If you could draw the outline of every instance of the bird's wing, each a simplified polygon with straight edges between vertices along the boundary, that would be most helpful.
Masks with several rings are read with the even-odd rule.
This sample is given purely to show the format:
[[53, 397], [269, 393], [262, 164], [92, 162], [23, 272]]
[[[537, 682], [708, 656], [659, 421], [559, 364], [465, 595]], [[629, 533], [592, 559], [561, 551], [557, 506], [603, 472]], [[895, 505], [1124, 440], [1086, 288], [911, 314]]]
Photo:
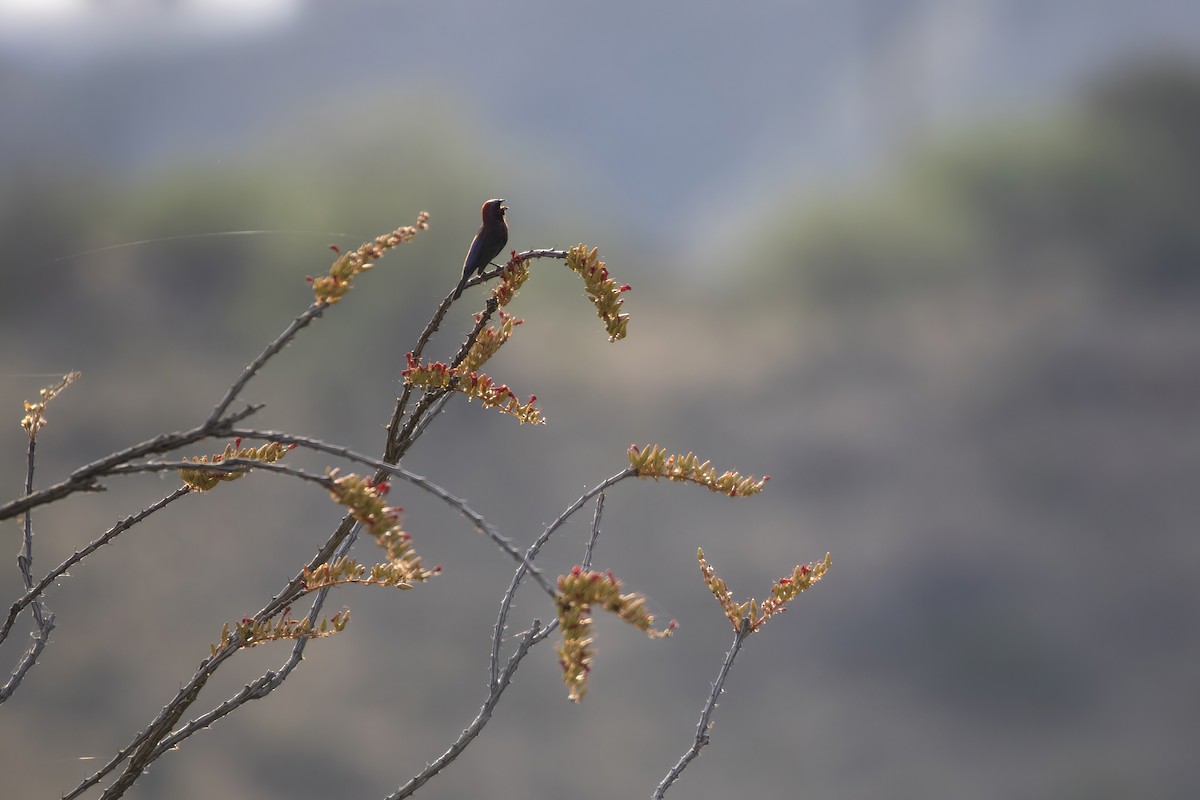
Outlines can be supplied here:
[[473, 268], [477, 270], [482, 269], [482, 264], [478, 264], [484, 243], [483, 229], [481, 228], [477, 233], [473, 239], [467, 254], [464, 260], [463, 269], [464, 276]]

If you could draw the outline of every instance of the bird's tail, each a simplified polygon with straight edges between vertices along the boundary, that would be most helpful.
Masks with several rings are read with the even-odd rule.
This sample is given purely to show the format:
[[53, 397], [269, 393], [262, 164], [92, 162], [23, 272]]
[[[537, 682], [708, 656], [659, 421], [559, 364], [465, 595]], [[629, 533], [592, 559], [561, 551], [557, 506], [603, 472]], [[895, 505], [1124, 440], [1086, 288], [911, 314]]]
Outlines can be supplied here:
[[458, 300], [465, 288], [469, 280], [470, 275], [464, 275], [457, 287], [453, 295], [453, 300]]

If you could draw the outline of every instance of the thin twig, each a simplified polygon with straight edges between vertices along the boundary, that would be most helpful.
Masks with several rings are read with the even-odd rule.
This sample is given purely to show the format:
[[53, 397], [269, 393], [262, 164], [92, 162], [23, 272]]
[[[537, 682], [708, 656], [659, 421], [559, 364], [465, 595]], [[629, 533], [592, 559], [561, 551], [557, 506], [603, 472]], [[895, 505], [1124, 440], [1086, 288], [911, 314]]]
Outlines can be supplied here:
[[260, 355], [247, 365], [237, 380], [230, 386], [225, 395], [217, 404], [206, 421], [205, 426], [215, 425], [247, 384], [269, 359], [281, 350], [296, 336], [298, 332], [322, 314], [328, 306], [326, 302], [317, 301], [292, 321], [278, 337], [268, 345]]
[[213, 462], [199, 462], [188, 460], [152, 461], [121, 465], [112, 468], [108, 474], [117, 475], [167, 471], [184, 469], [211, 472], [248, 473], [258, 470], [291, 476], [316, 484], [328, 490], [334, 488], [335, 480], [325, 475], [316, 475], [286, 464], [275, 462], [267, 462], [244, 458], [230, 458], [221, 461]]
[[[6, 701], [19, 687], [28, 671], [32, 668], [47, 644], [49, 635], [54, 627], [55, 616], [46, 609], [40, 597], [35, 593], [32, 600], [36, 631], [33, 636], [34, 640], [14, 669], [9, 679], [0, 689], [0, 703]], [[17, 558], [18, 564], [27, 592], [31, 591], [33, 586], [32, 566], [33, 540], [32, 515], [26, 512], [24, 518], [22, 546]], [[36, 427], [30, 435], [27, 450], [27, 467], [25, 490], [27, 496], [32, 493], [36, 450]], [[10, 613], [10, 620], [0, 641], [5, 637], [18, 611]]]
[[72, 800], [97, 783], [125, 760], [130, 759], [130, 766], [120, 778], [106, 789], [103, 798], [119, 797], [149, 765], [154, 747], [171, 729], [185, 710], [196, 698], [208, 680], [220, 665], [237, 651], [236, 646], [219, 649], [216, 654], [204, 660], [191, 680], [178, 690], [177, 694], [159, 713], [147, 728], [141, 732], [127, 745], [119, 750], [110, 761], [86, 779], [68, 794], [64, 795], [63, 800]]
[[100, 491], [104, 488], [98, 484], [98, 479], [109, 474], [113, 468], [136, 458], [167, 452], [206, 438], [225, 436], [233, 425], [261, 409], [262, 405], [254, 405], [233, 413], [213, 423], [207, 423], [186, 431], [160, 435], [111, 454], [74, 470], [65, 480], [36, 492], [32, 492], [0, 506], [0, 520], [6, 519], [38, 506], [53, 502], [80, 491]]
[[253, 618], [258, 619], [265, 619], [269, 618], [303, 594], [305, 570], [312, 571], [322, 564], [328, 563], [346, 537], [350, 535], [356, 521], [351, 514], [347, 513], [334, 531], [304, 568], [295, 574], [285, 587], [268, 602]]
[[423, 435], [426, 429], [439, 415], [452, 397], [452, 393], [445, 393], [434, 402], [419, 422], [413, 434], [414, 440]]
[[510, 682], [521, 661], [536, 641], [540, 641], [539, 635], [543, 630], [539, 621], [535, 619], [530, 629], [523, 634], [515, 651], [489, 693], [477, 716], [442, 756], [436, 759], [394, 793], [387, 796], [386, 800], [401, 800], [410, 796], [431, 778], [456, 759], [488, 722], [497, 703]]
[[[114, 755], [111, 760], [85, 780], [62, 800], [71, 800], [99, 782], [126, 759], [131, 759], [131, 764], [117, 781], [106, 790], [104, 797], [119, 797], [137, 778], [154, 759], [157, 746], [172, 730], [182, 716], [199, 695], [207, 681], [222, 663], [237, 651], [236, 647], [219, 649], [215, 655], [202, 661], [194, 675], [161, 710], [148, 727]], [[252, 618], [260, 621], [268, 619], [303, 593], [304, 568], [268, 604]], [[355, 524], [353, 517], [347, 513], [339, 526], [311, 560], [306, 568], [310, 570], [321, 564], [326, 563], [350, 534]], [[139, 765], [135, 771], [132, 758]]]
[[600, 533], [600, 523], [603, 511], [606, 495], [602, 491], [597, 497], [595, 510], [591, 533], [586, 546], [584, 557], [582, 564], [583, 570], [589, 570], [592, 563], [593, 553], [594, 547]]
[[[410, 400], [413, 389], [412, 385], [406, 383], [387, 427], [388, 437], [384, 460], [396, 464], [428, 425], [428, 419], [423, 420], [424, 415], [435, 402], [445, 396], [446, 391], [437, 391], [424, 395], [436, 394], [434, 400], [415, 410], [402, 430], [397, 432]], [[454, 298], [452, 292], [441, 303], [411, 351], [413, 358], [419, 360], [427, 343], [439, 327]], [[481, 318], [456, 357], [451, 363], [452, 368], [457, 367], [465, 357], [482, 329], [497, 307], [494, 297], [489, 297]], [[517, 262], [542, 258], [567, 259], [568, 251], [559, 249], [543, 248], [518, 252], [512, 260]], [[485, 271], [469, 280], [466, 286], [470, 287], [499, 278], [506, 264]], [[441, 405], [434, 412], [440, 411]]]
[[[540, 621], [535, 619], [530, 627], [521, 637], [516, 650], [510, 658], [498, 681], [490, 687], [489, 694], [477, 716], [455, 741], [446, 752], [409, 781], [395, 794], [388, 796], [387, 800], [401, 800], [408, 797], [458, 757], [489, 721], [492, 711], [507, 688], [520, 663], [531, 648], [547, 638], [559, 627], [559, 620], [554, 618], [548, 626], [541, 627]], [[598, 495], [596, 512], [584, 559], [585, 565], [590, 565], [591, 553], [599, 532], [599, 523], [605, 496], [603, 491]]]
[[12, 672], [9, 680], [0, 689], [0, 703], [6, 701], [19, 686], [42, 652], [47, 644], [49, 635], [55, 626], [55, 615], [47, 612], [43, 622], [33, 634], [33, 641], [24, 655]]
[[9, 633], [18, 614], [50, 585], [75, 565], [96, 550], [112, 541], [115, 537], [155, 512], [191, 492], [188, 486], [182, 486], [173, 492], [135, 515], [124, 518], [103, 534], [65, 560], [11, 606], [6, 621], [0, 631], [0, 642], [3, 642]]
[[[310, 639], [305, 636], [296, 640], [288, 660], [276, 671], [269, 671], [208, 712], [190, 721], [163, 739], [153, 750], [152, 758], [156, 759], [167, 752], [176, 748], [187, 738], [199, 731], [207, 728], [248, 701], [262, 699], [278, 688], [302, 660], [304, 651]], [[309, 629], [314, 629], [330, 588], [325, 586], [317, 592], [306, 618]], [[349, 552], [362, 525], [356, 525], [334, 554], [334, 561]]]
[[[389, 429], [389, 438], [384, 460], [390, 463], [398, 463], [416, 440], [418, 435], [417, 430], [424, 416], [437, 401], [452, 390], [440, 388], [426, 392], [413, 410], [404, 426], [397, 434], [393, 428]], [[450, 369], [453, 370], [459, 366], [469, 353], [471, 348], [498, 307], [498, 299], [494, 295], [489, 297], [473, 328], [450, 363]]]
[[[211, 657], [202, 661], [193, 677], [159, 713], [153, 722], [115, 755], [110, 761], [86, 779], [70, 793], [64, 796], [63, 800], [72, 800], [96, 784], [125, 760], [130, 760], [121, 776], [104, 791], [103, 799], [120, 797], [148, 766], [168, 749], [161, 746], [168, 736], [175, 737], [175, 744], [206, 725], [190, 723], [172, 734], [172, 728], [196, 699], [209, 678], [224, 661], [239, 651], [235, 632], [229, 646], [220, 649]], [[215, 715], [210, 722], [228, 713], [251, 697], [247, 697], [234, 705], [226, 707], [230, 700], [208, 713]], [[345, 553], [353, 541], [353, 530], [357, 526], [351, 525], [351, 529], [336, 552]], [[258, 691], [267, 688], [264, 696], [275, 688], [261, 678], [251, 686], [259, 686]], [[310, 614], [314, 619], [321, 606], [314, 600], [315, 613], [310, 610]], [[262, 620], [270, 617], [261, 612], [254, 619]], [[288, 674], [295, 667], [285, 665]], [[317, 598], [323, 602], [324, 595], [319, 593]], [[301, 659], [295, 656], [296, 664]]]
[[669, 771], [652, 795], [652, 800], [661, 800], [669, 788], [679, 777], [683, 771], [709, 742], [713, 715], [719, 698], [723, 691], [723, 685], [737, 655], [740, 651], [745, 640], [752, 631], [749, 618], [745, 618], [735, 634], [734, 640], [714, 683], [709, 697], [702, 710], [692, 745]]
[[[425, 347], [434, 333], [438, 330], [443, 319], [454, 299], [454, 293], [450, 292], [443, 300], [419, 337], [411, 352], [413, 358], [419, 360]], [[411, 384], [405, 383], [404, 388], [395, 408], [392, 418], [386, 427], [388, 433], [386, 449], [386, 453], [390, 454], [394, 445], [393, 432], [397, 430], [406, 410], [413, 388]]]
[[528, 549], [522, 562], [518, 567], [502, 599], [500, 609], [493, 633], [493, 640], [489, 663], [490, 676], [489, 687], [494, 688], [499, 676], [499, 653], [501, 646], [507, 617], [515, 597], [516, 590], [527, 571], [526, 565], [532, 563], [536, 558], [537, 554], [554, 532], [591, 499], [620, 481], [637, 473], [633, 468], [627, 468], [610, 477], [587, 492], [578, 499], [550, 524]]
[[[504, 536], [478, 512], [469, 506], [465, 501], [424, 477], [405, 469], [359, 453], [345, 447], [324, 442], [314, 438], [273, 431], [262, 431], [247, 429], [234, 429], [229, 434], [243, 438], [265, 440], [294, 445], [337, 456], [375, 468], [420, 488], [444, 501], [468, 518], [477, 530], [485, 534], [501, 549], [516, 561], [521, 562], [524, 557], [512, 540]], [[554, 588], [535, 565], [528, 564], [529, 571], [541, 587], [550, 595], [554, 595]]]
[[[18, 555], [18, 565], [27, 591], [33, 587], [32, 567], [32, 549], [33, 541], [32, 514], [25, 513], [23, 523], [23, 538], [21, 550]], [[27, 453], [27, 469], [25, 485], [25, 495], [32, 494], [35, 465], [36, 445], [36, 437], [31, 434], [28, 442]], [[40, 599], [34, 601], [33, 613], [38, 628], [44, 627], [44, 609]]]

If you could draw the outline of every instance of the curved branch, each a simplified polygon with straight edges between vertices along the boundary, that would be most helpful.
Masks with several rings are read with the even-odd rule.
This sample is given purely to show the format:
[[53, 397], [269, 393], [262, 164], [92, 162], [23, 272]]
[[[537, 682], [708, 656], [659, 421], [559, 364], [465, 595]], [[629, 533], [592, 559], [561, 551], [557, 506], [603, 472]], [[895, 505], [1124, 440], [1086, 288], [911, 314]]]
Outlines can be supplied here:
[[[478, 512], [473, 509], [463, 500], [439, 485], [408, 470], [356, 452], [348, 448], [324, 442], [314, 438], [273, 431], [260, 431], [248, 429], [233, 429], [230, 434], [243, 438], [265, 440], [295, 445], [337, 456], [375, 468], [424, 490], [447, 503], [468, 518], [477, 530], [485, 534], [502, 550], [520, 564], [524, 558], [512, 540], [504, 536]], [[554, 588], [535, 565], [527, 564], [528, 568], [535, 581], [550, 595], [554, 595]]]
[[43, 592], [46, 588], [79, 562], [126, 530], [167, 505], [191, 492], [187, 486], [182, 486], [170, 494], [138, 513], [123, 519], [103, 534], [65, 560], [48, 574], [10, 607], [8, 616], [0, 632], [0, 642], [3, 642], [9, 633], [16, 618], [23, 609]]
[[[448, 393], [443, 389], [425, 394], [401, 431], [397, 432], [411, 397], [413, 386], [406, 383], [387, 428], [388, 436], [384, 459], [390, 463], [397, 463], [428, 423], [422, 423], [422, 418], [434, 403]], [[453, 292], [442, 301], [411, 352], [414, 359], [419, 359], [432, 335], [437, 331], [453, 300]], [[457, 367], [466, 356], [482, 328], [498, 307], [494, 297], [489, 297], [482, 316], [451, 364], [452, 368]], [[521, 261], [542, 258], [567, 259], [568, 251], [559, 249], [543, 248], [518, 252], [512, 260]], [[465, 286], [470, 287], [496, 279], [502, 272], [505, 266], [499, 266], [473, 277]], [[433, 400], [424, 401], [432, 395]]]
[[259, 356], [247, 365], [240, 376], [229, 388], [224, 396], [216, 405], [205, 423], [206, 426], [214, 425], [234, 401], [246, 385], [271, 357], [281, 350], [305, 327], [324, 312], [328, 304], [319, 301], [314, 303], [291, 322], [279, 336], [267, 346]]
[[[288, 660], [276, 671], [269, 671], [208, 712], [190, 721], [163, 739], [151, 752], [152, 760], [176, 748], [191, 735], [209, 727], [215, 722], [231, 713], [246, 702], [265, 698], [281, 685], [302, 660], [304, 651], [310, 639], [302, 637], [296, 640]], [[326, 587], [318, 590], [306, 618], [309, 627], [314, 628], [330, 589]], [[344, 556], [354, 544], [362, 525], [356, 525], [335, 552], [334, 559]]]
[[449, 749], [394, 793], [387, 796], [386, 800], [401, 800], [410, 796], [430, 779], [457, 758], [488, 722], [495, 707], [511, 680], [520, 663], [533, 645], [545, 637], [544, 633], [557, 626], [557, 620], [546, 629], [541, 628], [540, 621], [535, 619], [530, 629], [523, 634], [516, 650], [510, 658], [505, 668], [498, 678], [476, 717], [452, 744]]
[[727, 653], [723, 664], [714, 683], [709, 697], [702, 711], [692, 745], [669, 771], [652, 795], [652, 800], [660, 800], [672, 784], [676, 781], [683, 771], [699, 754], [701, 749], [709, 743], [709, 732], [712, 724], [711, 720], [719, 698], [723, 691], [723, 685], [737, 655], [740, 651], [745, 640], [752, 631], [750, 620], [746, 617], [737, 631], [730, 649]]
[[634, 468], [625, 468], [591, 489], [578, 499], [550, 524], [528, 549], [522, 562], [518, 567], [502, 600], [500, 609], [493, 633], [493, 640], [489, 663], [490, 674], [489, 687], [494, 687], [499, 677], [499, 653], [508, 614], [515, 597], [516, 590], [527, 571], [526, 565], [532, 563], [540, 550], [554, 532], [572, 515], [580, 509], [591, 499], [622, 480], [636, 474]]
[[72, 472], [67, 479], [39, 491], [30, 493], [0, 506], [0, 520], [9, 518], [38, 506], [53, 502], [80, 491], [102, 491], [98, 479], [111, 473], [113, 468], [133, 459], [165, 452], [211, 437], [226, 436], [233, 425], [261, 409], [262, 405], [253, 405], [220, 419], [213, 423], [207, 423], [186, 431], [160, 435], [111, 454], [81, 467]]

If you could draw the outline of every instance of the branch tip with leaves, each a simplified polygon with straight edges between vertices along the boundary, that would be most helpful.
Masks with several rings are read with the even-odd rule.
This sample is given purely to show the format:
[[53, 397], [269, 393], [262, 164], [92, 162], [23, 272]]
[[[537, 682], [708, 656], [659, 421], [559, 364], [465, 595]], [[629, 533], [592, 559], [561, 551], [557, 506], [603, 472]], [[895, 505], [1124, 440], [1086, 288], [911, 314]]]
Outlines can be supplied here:
[[746, 623], [750, 632], [756, 631], [772, 617], [786, 610], [786, 604], [824, 577], [831, 565], [831, 557], [828, 552], [823, 561], [797, 565], [790, 576], [778, 579], [772, 586], [771, 595], [761, 601], [751, 598], [741, 603], [736, 603], [724, 580], [718, 577], [705, 557], [702, 549], [698, 549], [697, 555], [702, 575], [710, 590], [721, 605], [735, 630], [739, 630]]
[[642, 479], [654, 479], [665, 478], [672, 481], [689, 482], [706, 487], [711, 491], [734, 497], [747, 497], [761, 492], [770, 476], [757, 479], [746, 477], [735, 471], [727, 471], [719, 475], [709, 461], [702, 462], [694, 453], [689, 452], [685, 455], [671, 455], [656, 444], [640, 447], [632, 444], [627, 453], [631, 466]]
[[652, 638], [662, 638], [670, 635], [678, 625], [673, 619], [664, 630], [653, 629], [654, 617], [645, 609], [645, 598], [635, 593], [621, 594], [621, 582], [610, 571], [599, 572], [577, 565], [567, 574], [559, 577], [556, 606], [563, 639], [557, 650], [570, 701], [580, 702], [587, 691], [587, 679], [591, 669], [592, 653], [592, 620], [588, 615], [593, 605], [613, 614]]
[[421, 211], [414, 225], [400, 227], [388, 234], [382, 235], [352, 251], [342, 254], [336, 248], [332, 248], [338, 255], [325, 276], [307, 279], [312, 285], [316, 304], [331, 305], [340, 301], [351, 288], [354, 277], [375, 266], [373, 262], [381, 257], [387, 250], [412, 240], [419, 232], [428, 229], [429, 213]]
[[39, 390], [39, 400], [33, 403], [25, 400], [24, 405], [26, 413], [20, 423], [30, 439], [34, 441], [40, 429], [49, 422], [44, 415], [46, 406], [62, 391], [81, 376], [81, 372], [73, 371], [68, 373], [57, 383]]

